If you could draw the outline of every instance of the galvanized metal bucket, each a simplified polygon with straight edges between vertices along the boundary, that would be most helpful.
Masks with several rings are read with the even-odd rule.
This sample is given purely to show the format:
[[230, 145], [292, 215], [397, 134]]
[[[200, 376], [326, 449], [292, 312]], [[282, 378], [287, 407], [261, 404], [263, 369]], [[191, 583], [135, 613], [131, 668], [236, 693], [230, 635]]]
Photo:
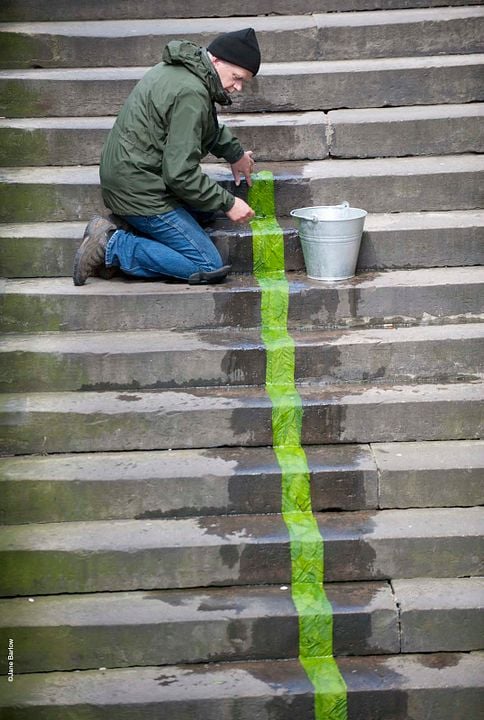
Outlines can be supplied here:
[[367, 212], [362, 209], [350, 207], [349, 203], [345, 201], [339, 205], [309, 207], [292, 210], [290, 215], [299, 219], [299, 232], [308, 278], [332, 282], [347, 279], [354, 276], [359, 252], [365, 219]]

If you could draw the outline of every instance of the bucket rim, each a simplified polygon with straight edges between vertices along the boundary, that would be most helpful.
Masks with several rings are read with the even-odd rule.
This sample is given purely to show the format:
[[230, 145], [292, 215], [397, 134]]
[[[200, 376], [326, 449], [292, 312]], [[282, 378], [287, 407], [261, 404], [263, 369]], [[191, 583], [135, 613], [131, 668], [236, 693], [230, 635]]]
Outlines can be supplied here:
[[366, 217], [369, 212], [363, 209], [351, 206], [347, 206], [346, 208], [342, 208], [341, 205], [323, 205], [321, 206], [310, 206], [294, 209], [290, 211], [290, 216], [300, 219], [312, 221], [333, 222], [341, 222], [345, 220], [354, 220], [358, 218], [346, 218], [342, 217], [338, 218], [329, 218], [314, 220], [313, 218], [297, 214], [306, 211], [314, 211], [326, 209], [331, 210], [349, 210], [356, 211], [362, 214], [358, 217]]

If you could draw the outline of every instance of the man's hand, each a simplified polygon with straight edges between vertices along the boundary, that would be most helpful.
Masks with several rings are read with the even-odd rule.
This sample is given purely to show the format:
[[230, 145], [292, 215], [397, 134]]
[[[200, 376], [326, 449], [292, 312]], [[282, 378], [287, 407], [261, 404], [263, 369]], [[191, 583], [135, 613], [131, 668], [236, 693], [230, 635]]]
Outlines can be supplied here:
[[252, 183], [251, 174], [254, 168], [255, 162], [253, 158], [253, 151], [246, 151], [242, 157], [237, 162], [232, 164], [231, 167], [236, 186], [240, 186], [241, 176], [242, 174], [245, 178], [250, 187]]
[[233, 222], [238, 223], [244, 223], [246, 222], [255, 216], [255, 213], [249, 205], [245, 201], [240, 198], [235, 198], [235, 202], [231, 209], [225, 213], [229, 219]]

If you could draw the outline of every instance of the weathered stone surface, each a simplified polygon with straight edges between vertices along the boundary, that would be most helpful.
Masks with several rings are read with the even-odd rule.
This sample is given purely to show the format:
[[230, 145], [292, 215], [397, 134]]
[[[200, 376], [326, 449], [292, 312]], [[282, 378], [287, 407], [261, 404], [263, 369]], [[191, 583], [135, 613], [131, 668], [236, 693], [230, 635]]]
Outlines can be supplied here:
[[[242, 96], [235, 97], [233, 109], [247, 111], [330, 110], [344, 108], [363, 108], [448, 103], [461, 103], [483, 99], [483, 92], [479, 85], [478, 78], [482, 71], [477, 67], [483, 60], [482, 54], [468, 55], [392, 58], [267, 64], [247, 88]], [[447, 83], [456, 84], [452, 90]]]
[[358, 261], [358, 269], [392, 269], [399, 268], [480, 265], [484, 264], [484, 210], [467, 211], [433, 212], [415, 213], [375, 214], [367, 216]]
[[[319, 111], [346, 108], [360, 108], [476, 102], [484, 99], [481, 81], [483, 56], [479, 54], [335, 61], [307, 61], [287, 63], [265, 63], [256, 77], [246, 88], [243, 95], [234, 96], [232, 112], [278, 112], [315, 110]], [[147, 71], [148, 67], [126, 67], [120, 68], [43, 69], [4, 70], [0, 72], [0, 113], [6, 117], [29, 117], [87, 115], [93, 116], [117, 114], [134, 85]]]
[[[20, 707], [23, 720], [62, 720], [68, 712], [86, 710], [98, 720], [106, 720], [115, 716], [121, 720], [159, 720], [162, 713], [176, 720], [218, 720], [222, 711], [230, 718], [238, 716], [239, 720], [292, 720], [296, 717], [311, 717], [314, 711], [314, 691], [301, 665], [296, 661], [275, 661], [168, 667], [153, 667], [71, 673], [53, 673], [18, 676], [14, 683], [6, 683], [0, 707], [10, 714]], [[462, 711], [466, 717], [478, 717], [482, 698], [482, 655], [478, 653], [464, 654], [442, 653], [438, 654], [385, 657], [339, 658], [338, 663], [348, 688], [349, 720], [374, 720], [379, 717], [391, 717], [395, 720], [426, 720], [436, 710], [440, 720], [462, 720]]]
[[[228, 388], [127, 392], [110, 392], [5, 394], [1, 397], [4, 453], [9, 454], [140, 450], [232, 446], [258, 446], [272, 444], [271, 403], [263, 388]], [[301, 386], [300, 393], [304, 410], [301, 442], [308, 444], [352, 443], [479, 438], [482, 431], [482, 416], [480, 409], [484, 388], [481, 383], [470, 384], [381, 386]]]
[[480, 4], [480, 0], [309, 0], [280, 0], [275, 11], [273, 0], [228, 0], [222, 5], [214, 5], [212, 0], [185, 0], [182, 4], [175, 0], [164, 0], [162, 7], [158, 0], [146, 0], [128, 1], [118, 8], [91, 0], [84, 0], [82, 5], [75, 0], [58, 0], [52, 8], [45, 7], [34, 0], [5, 0], [2, 5], [0, 18], [5, 21], [31, 21], [72, 20], [157, 18], [229, 17], [233, 16], [284, 15], [350, 11], [407, 8], [472, 5]]
[[[280, 512], [282, 488], [281, 470], [272, 448], [236, 448], [109, 453], [42, 457], [0, 458], [0, 483], [2, 490], [1, 524], [20, 524], [28, 522], [57, 522], [83, 520], [142, 519], [181, 516]], [[365, 445], [305, 447], [311, 482], [312, 506], [315, 511], [330, 509], [358, 510], [377, 508], [377, 479], [376, 468], [369, 448]]]
[[[0, 552], [4, 569], [0, 588], [3, 596], [111, 591], [188, 588], [194, 587], [289, 583], [291, 575], [288, 532], [281, 515], [244, 515], [240, 516], [209, 516], [179, 519], [127, 520], [8, 526], [0, 527]], [[325, 577], [328, 582], [379, 580], [397, 577], [453, 577], [479, 574], [482, 570], [482, 524], [484, 512], [483, 508], [367, 511], [356, 513], [317, 513], [316, 518], [324, 540], [325, 552]]]
[[482, 480], [484, 473], [484, 440], [458, 441], [391, 444], [373, 444], [372, 449], [379, 472], [379, 497], [380, 507], [419, 507], [468, 506], [484, 504], [484, 488]]
[[[115, 716], [121, 720], [159, 720], [162, 713], [176, 720], [219, 720], [222, 711], [230, 718], [241, 720], [292, 720], [296, 717], [311, 717], [314, 711], [314, 691], [301, 665], [296, 661], [275, 661], [168, 667], [153, 667], [71, 673], [52, 673], [19, 676], [5, 688], [0, 707], [10, 714], [20, 707], [23, 720], [62, 720], [74, 707], [76, 713], [85, 709], [98, 720], [107, 720]], [[426, 720], [436, 709], [439, 720], [462, 720], [462, 711], [469, 718], [479, 716], [482, 696], [482, 655], [478, 653], [464, 654], [443, 653], [394, 657], [339, 658], [338, 663], [348, 688], [349, 720], [374, 720], [379, 717], [390, 717], [394, 720]]]
[[[92, 390], [132, 390], [231, 385], [264, 385], [266, 369], [266, 353], [259, 329], [243, 331], [239, 329], [194, 332], [146, 331], [99, 333], [67, 333], [9, 336], [0, 341], [0, 390], [6, 392]], [[445, 326], [336, 331], [309, 330], [292, 332], [295, 348], [295, 377], [297, 381], [326, 383], [351, 382], [426, 382], [478, 379], [482, 373], [482, 357], [484, 353], [484, 325], [480, 323]]]
[[186, 39], [205, 47], [220, 33], [233, 31], [250, 24], [256, 31], [264, 62], [318, 59], [319, 44], [317, 22], [310, 16], [257, 16], [242, 20], [237, 17], [211, 18], [124, 20], [77, 22], [54, 22], [14, 24], [3, 24], [0, 29], [0, 37], [5, 49], [1, 64], [4, 67], [77, 67], [80, 58], [84, 59], [83, 66], [121, 67], [126, 66], [149, 66], [160, 62], [164, 47], [172, 39]]
[[[445, 105], [332, 111], [326, 114], [318, 112], [225, 115], [223, 119], [247, 148], [254, 148], [257, 161], [283, 162], [306, 159], [319, 160], [329, 156], [344, 158], [365, 158], [391, 156], [457, 154], [484, 150], [483, 109], [482, 102], [468, 105]], [[94, 165], [98, 163], [103, 143], [114, 121], [114, 117], [58, 118], [0, 119], [0, 139], [2, 143], [0, 162], [3, 166]], [[442, 135], [448, 139], [442, 146]]]
[[[0, 283], [1, 331], [14, 333], [63, 330], [116, 331], [175, 328], [179, 331], [197, 328], [236, 327], [258, 327], [260, 320], [260, 289], [250, 276], [232, 276], [224, 284], [204, 287], [115, 279], [109, 282], [91, 278], [85, 286], [75, 287], [70, 278], [4, 280]], [[289, 275], [289, 321], [292, 331], [305, 327], [371, 326], [386, 324], [438, 324], [449, 322], [478, 320], [481, 307], [483, 274], [480, 267], [415, 270], [357, 276], [351, 280], [328, 284], [309, 280], [305, 275]]]
[[387, 7], [384, 11], [324, 14], [313, 16], [319, 28], [320, 58], [329, 60], [344, 59], [352, 57], [365, 58], [429, 55], [460, 53], [465, 46], [467, 52], [483, 52], [482, 34], [484, 15], [482, 8], [476, 7], [459, 8], [455, 7], [399, 10], [389, 12]]
[[363, 157], [386, 157], [442, 154], [444, 148], [446, 153], [482, 152], [484, 148], [484, 131], [483, 124], [484, 106], [480, 103], [466, 105], [441, 105], [419, 106], [408, 108], [387, 108], [331, 111], [327, 114], [330, 156], [344, 158]]
[[[358, 271], [402, 268], [459, 267], [484, 264], [484, 210], [479, 210], [441, 212], [370, 214], [366, 219], [358, 262]], [[0, 264], [6, 277], [56, 277], [69, 276], [72, 271], [74, 256], [82, 238], [85, 224], [81, 222], [57, 223], [0, 224]], [[232, 266], [233, 272], [252, 272], [252, 233], [248, 226], [239, 227], [219, 221], [211, 236], [223, 256]], [[301, 246], [294, 220], [290, 218], [278, 218], [283, 231], [285, 246], [285, 266], [287, 271], [299, 271], [305, 269]]]
[[[270, 164], [264, 168], [273, 172], [275, 181], [275, 204], [278, 216], [287, 216], [294, 208], [321, 205], [333, 205], [346, 199], [353, 207], [360, 207], [370, 212], [385, 213], [477, 209], [482, 203], [482, 194], [479, 183], [484, 167], [484, 156], [467, 154], [451, 156], [349, 160], [327, 160], [302, 163]], [[83, 167], [41, 168], [5, 168], [0, 171], [0, 198], [3, 204], [0, 210], [0, 220], [5, 223], [23, 222], [87, 220], [93, 213], [106, 211], [101, 197], [98, 168], [94, 166]], [[203, 166], [206, 173], [236, 195], [246, 197], [247, 189], [245, 184], [236, 189], [230, 168], [220, 164], [208, 164]]]
[[[77, 669], [117, 668], [124, 667], [224, 661], [293, 658], [298, 655], [299, 633], [298, 615], [292, 600], [290, 586], [263, 586], [256, 587], [216, 588], [176, 591], [171, 590], [121, 593], [102, 593], [65, 596], [36, 597], [34, 603], [27, 603], [24, 599], [0, 600], [0, 639], [4, 645], [13, 634], [17, 650], [15, 660], [22, 673]], [[336, 654], [387, 654], [399, 651], [397, 610], [389, 583], [349, 583], [328, 585], [327, 596], [332, 605]]]
[[[480, 7], [459, 7], [375, 12], [252, 17], [248, 21], [257, 33], [264, 62], [329, 59], [368, 58], [414, 55], [428, 55], [460, 53], [464, 47], [468, 53], [483, 52], [482, 33], [484, 15]], [[81, 22], [5, 23], [0, 29], [4, 49], [1, 67], [75, 67], [82, 56], [84, 66], [143, 66], [159, 63], [162, 48], [172, 39], [185, 38], [206, 47], [218, 33], [239, 29], [244, 21], [238, 17], [198, 18], [183, 19], [118, 20]]]
[[[0, 166], [88, 165], [98, 165], [102, 147], [115, 118], [107, 117], [38, 118], [0, 119]], [[247, 149], [254, 148], [256, 161], [282, 162], [309, 159], [324, 159], [328, 154], [325, 113], [317, 112], [302, 112], [304, 113], [234, 114], [223, 118], [224, 123], [229, 126]], [[208, 156], [209, 162], [218, 162], [214, 156]]]
[[400, 610], [400, 621], [402, 645], [402, 652], [452, 651], [480, 649], [484, 632], [484, 578], [454, 578], [438, 579], [420, 578], [416, 580], [393, 580], [392, 584]]

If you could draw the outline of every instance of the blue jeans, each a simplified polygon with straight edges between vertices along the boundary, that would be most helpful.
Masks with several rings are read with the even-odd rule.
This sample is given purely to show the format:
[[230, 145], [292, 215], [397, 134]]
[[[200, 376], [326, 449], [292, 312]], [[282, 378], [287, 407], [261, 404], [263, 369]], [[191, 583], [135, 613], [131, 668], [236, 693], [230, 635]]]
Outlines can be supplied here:
[[142, 278], [172, 277], [185, 280], [192, 274], [199, 271], [212, 271], [223, 267], [222, 258], [208, 235], [194, 218], [190, 211], [183, 208], [178, 209], [154, 216], [123, 216], [130, 226], [139, 231], [140, 235], [120, 229], [114, 232], [107, 244], [105, 259], [107, 266], [120, 267], [126, 274]]

